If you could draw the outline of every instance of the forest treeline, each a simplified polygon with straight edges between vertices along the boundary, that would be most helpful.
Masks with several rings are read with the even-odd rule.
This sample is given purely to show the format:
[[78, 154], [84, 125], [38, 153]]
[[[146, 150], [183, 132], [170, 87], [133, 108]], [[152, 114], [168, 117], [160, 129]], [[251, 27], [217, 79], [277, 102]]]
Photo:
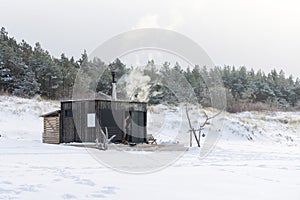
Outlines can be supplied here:
[[[155, 65], [155, 61], [151, 60], [143, 70], [143, 75], [150, 77], [149, 97], [148, 102], [151, 104], [163, 103], [176, 104], [182, 101], [169, 88], [159, 82], [160, 78], [172, 74], [180, 75], [184, 77], [191, 86], [199, 104], [206, 106], [211, 106], [209, 92], [204, 77], [214, 77], [217, 73], [221, 78], [226, 91], [227, 101], [227, 110], [231, 112], [237, 112], [247, 110], [296, 110], [300, 108], [300, 79], [296, 79], [291, 76], [287, 77], [283, 71], [273, 70], [267, 74], [260, 70], [259, 71], [249, 70], [245, 66], [237, 67], [232, 66], [216, 67], [213, 69], [208, 69], [204, 66], [192, 66], [184, 68], [177, 63], [173, 66], [167, 61], [159, 68]], [[60, 58], [55, 58], [37, 42], [34, 47], [22, 40], [19, 44], [14, 38], [9, 36], [5, 28], [1, 28], [0, 37], [0, 92], [25, 97], [31, 97], [38, 95], [47, 99], [67, 99], [72, 97], [72, 90], [77, 73], [80, 68], [86, 66], [87, 62], [93, 65], [97, 65], [106, 66], [110, 69], [117, 71], [117, 79], [131, 72], [132, 68], [124, 64], [118, 59], [108, 65], [99, 60], [87, 61], [88, 55], [84, 50], [80, 59], [76, 60], [72, 57], [68, 58], [65, 54], [61, 54]], [[109, 95], [111, 94], [111, 74], [107, 69], [97, 83], [96, 90]]]

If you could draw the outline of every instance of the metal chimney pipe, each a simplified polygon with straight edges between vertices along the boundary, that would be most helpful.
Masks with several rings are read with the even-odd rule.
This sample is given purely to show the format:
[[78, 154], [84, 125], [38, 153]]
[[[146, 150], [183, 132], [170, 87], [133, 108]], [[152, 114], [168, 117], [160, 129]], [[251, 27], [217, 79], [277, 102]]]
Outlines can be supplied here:
[[117, 96], [116, 85], [116, 72], [115, 71], [111, 71], [112, 79], [112, 100], [117, 100]]

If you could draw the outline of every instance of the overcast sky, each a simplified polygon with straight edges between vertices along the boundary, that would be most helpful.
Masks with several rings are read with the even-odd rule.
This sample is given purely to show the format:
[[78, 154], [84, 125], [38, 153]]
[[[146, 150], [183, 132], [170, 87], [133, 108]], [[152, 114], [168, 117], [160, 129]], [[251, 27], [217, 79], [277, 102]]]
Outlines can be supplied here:
[[10, 34], [18, 40], [24, 39], [32, 45], [37, 41], [53, 55], [58, 56], [63, 52], [68, 56], [78, 58], [85, 48], [90, 53], [103, 42], [115, 35], [137, 28], [152, 27], [170, 29], [182, 33], [198, 43], [208, 54], [217, 65], [232, 65], [239, 66], [244, 65], [249, 68], [262, 69], [268, 73], [272, 68], [285, 70], [287, 75], [300, 76], [300, 1], [294, 0], [192, 0], [179, 1], [169, 0], [77, 0], [0, 0], [0, 26], [4, 26]]

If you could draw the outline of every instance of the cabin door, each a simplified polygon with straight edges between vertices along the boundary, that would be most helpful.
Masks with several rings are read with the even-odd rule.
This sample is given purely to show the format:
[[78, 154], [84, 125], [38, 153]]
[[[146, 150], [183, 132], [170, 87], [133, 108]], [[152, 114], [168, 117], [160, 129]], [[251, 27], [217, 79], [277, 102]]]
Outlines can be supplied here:
[[130, 142], [139, 143], [141, 143], [146, 142], [145, 127], [145, 113], [140, 111], [132, 111], [130, 112], [131, 120], [131, 133]]

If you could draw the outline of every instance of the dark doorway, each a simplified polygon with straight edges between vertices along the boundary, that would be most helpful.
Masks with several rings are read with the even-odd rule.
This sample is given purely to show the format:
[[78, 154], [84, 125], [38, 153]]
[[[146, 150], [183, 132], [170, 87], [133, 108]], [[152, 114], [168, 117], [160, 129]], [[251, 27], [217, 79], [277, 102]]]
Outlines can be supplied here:
[[119, 110], [114, 110], [104, 109], [100, 111], [100, 125], [101, 129], [105, 132], [107, 127], [108, 132], [108, 136], [109, 138], [113, 136], [114, 135], [116, 135], [112, 142], [122, 142], [124, 133], [123, 128], [123, 112]]

